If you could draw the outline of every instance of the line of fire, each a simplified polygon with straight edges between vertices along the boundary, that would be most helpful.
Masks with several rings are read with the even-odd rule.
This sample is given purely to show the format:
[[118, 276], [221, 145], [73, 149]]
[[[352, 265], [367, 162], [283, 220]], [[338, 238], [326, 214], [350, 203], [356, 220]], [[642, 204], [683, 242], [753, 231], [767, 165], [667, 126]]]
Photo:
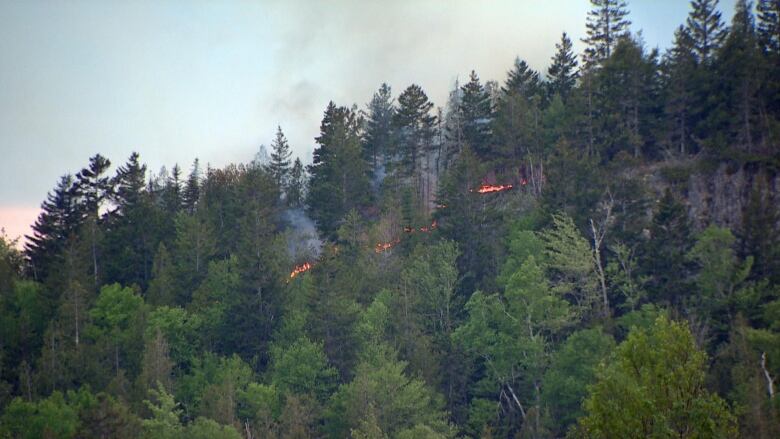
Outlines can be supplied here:
[[[484, 195], [507, 191], [516, 187], [516, 185], [511, 183], [501, 185], [495, 184], [489, 184], [485, 183], [474, 189], [470, 189], [469, 192]], [[427, 233], [436, 229], [438, 225], [435, 219], [430, 226], [425, 226], [417, 228], [406, 226], [402, 231], [407, 234], [420, 233]], [[381, 253], [391, 249], [401, 242], [401, 238], [399, 237], [391, 241], [385, 242], [378, 242], [374, 247], [375, 253]], [[316, 262], [304, 262], [304, 264], [296, 265], [290, 274], [290, 280], [302, 273], [306, 272], [313, 268]], [[524, 186], [528, 183], [526, 178], [521, 178], [518, 182], [519, 185]], [[443, 209], [448, 206], [441, 204], [437, 204], [436, 209]]]

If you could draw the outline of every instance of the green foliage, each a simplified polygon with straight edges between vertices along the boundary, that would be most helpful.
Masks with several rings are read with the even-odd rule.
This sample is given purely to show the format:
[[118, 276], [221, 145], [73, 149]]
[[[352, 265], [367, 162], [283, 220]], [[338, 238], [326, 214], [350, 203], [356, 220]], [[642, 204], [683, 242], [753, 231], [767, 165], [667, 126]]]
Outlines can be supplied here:
[[60, 392], [55, 392], [49, 397], [38, 402], [28, 402], [18, 398], [14, 399], [5, 410], [0, 421], [0, 432], [3, 436], [34, 439], [46, 437], [55, 438], [70, 438], [74, 437], [79, 427], [80, 422], [76, 410], [67, 404], [64, 395]]
[[[418, 426], [425, 426], [444, 437], [451, 437], [450, 428], [446, 421], [446, 413], [442, 409], [442, 402], [439, 396], [426, 387], [422, 381], [408, 378], [404, 373], [405, 363], [388, 355], [383, 358], [375, 358], [370, 362], [360, 363], [356, 368], [355, 378], [349, 383], [341, 386], [333, 396], [326, 414], [331, 437], [346, 437], [350, 431], [361, 428], [364, 422], [372, 422], [378, 430], [392, 437], [407, 429]], [[376, 432], [376, 428], [367, 429]], [[371, 416], [377, 418], [372, 421]]]
[[575, 422], [583, 413], [581, 408], [583, 400], [587, 395], [588, 386], [594, 383], [596, 379], [596, 372], [601, 364], [605, 361], [615, 348], [615, 343], [611, 336], [607, 335], [599, 328], [594, 328], [577, 331], [569, 336], [552, 358], [550, 366], [543, 378], [542, 395], [543, 402], [549, 409], [550, 423], [562, 432]]
[[299, 394], [312, 393], [317, 396], [320, 400], [324, 400], [332, 391], [337, 374], [336, 370], [329, 366], [321, 343], [314, 343], [305, 338], [301, 338], [288, 347], [274, 347], [271, 352], [272, 358], [272, 367], [270, 375], [271, 383], [282, 392]]
[[665, 318], [658, 318], [650, 330], [637, 329], [631, 332], [627, 340], [620, 344], [614, 360], [598, 374], [598, 382], [590, 388], [590, 394], [584, 405], [587, 415], [580, 420], [580, 427], [584, 437], [651, 437], [655, 438], [688, 437], [736, 437], [737, 432], [735, 419], [724, 401], [704, 388], [706, 354], [696, 348], [691, 333], [684, 325], [670, 321]]

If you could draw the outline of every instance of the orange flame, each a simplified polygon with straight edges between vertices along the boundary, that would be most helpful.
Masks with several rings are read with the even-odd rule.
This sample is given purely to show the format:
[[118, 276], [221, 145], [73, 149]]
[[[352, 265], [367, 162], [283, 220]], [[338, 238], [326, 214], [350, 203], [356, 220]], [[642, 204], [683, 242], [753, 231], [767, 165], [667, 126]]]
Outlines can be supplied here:
[[376, 253], [380, 253], [393, 247], [399, 243], [400, 243], [400, 238], [398, 238], [394, 240], [389, 242], [383, 243], [377, 243], [375, 247], [375, 251]]
[[290, 279], [296, 278], [295, 277], [299, 274], [300, 274], [309, 270], [313, 267], [313, 264], [312, 264], [308, 262], [303, 263], [303, 264], [295, 266], [293, 270], [290, 274]]
[[513, 189], [513, 185], [510, 184], [506, 185], [490, 185], [484, 184], [475, 190], [471, 190], [471, 192], [476, 192], [482, 194], [497, 192]]

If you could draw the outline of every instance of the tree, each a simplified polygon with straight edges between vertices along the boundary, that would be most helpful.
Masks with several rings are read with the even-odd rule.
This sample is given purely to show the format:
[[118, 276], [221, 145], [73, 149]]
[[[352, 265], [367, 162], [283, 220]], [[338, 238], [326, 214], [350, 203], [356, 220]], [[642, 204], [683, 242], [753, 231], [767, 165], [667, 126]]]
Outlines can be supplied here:
[[598, 382], [590, 388], [590, 394], [584, 405], [586, 416], [580, 419], [580, 427], [584, 436], [597, 438], [622, 437], [685, 438], [706, 437], [721, 438], [737, 436], [736, 420], [722, 399], [706, 390], [704, 384], [705, 376], [706, 354], [698, 349], [689, 330], [682, 324], [659, 317], [650, 330], [634, 329], [629, 336], [617, 349], [615, 359], [598, 374]]
[[25, 253], [32, 271], [33, 278], [39, 281], [45, 281], [48, 277], [49, 271], [61, 255], [67, 239], [76, 231], [81, 223], [80, 219], [77, 215], [77, 200], [73, 192], [74, 180], [72, 176], [66, 175], [61, 177], [55, 189], [47, 194], [47, 198], [41, 205], [41, 212], [32, 227], [32, 235], [26, 236]]
[[120, 364], [128, 363], [124, 369], [136, 370], [142, 348], [141, 343], [141, 320], [144, 309], [143, 299], [130, 288], [124, 288], [118, 284], [110, 284], [102, 287], [94, 305], [89, 312], [92, 322], [87, 331], [93, 340], [101, 339], [109, 342], [107, 356], [111, 358], [116, 375], [120, 375]]
[[288, 347], [276, 346], [271, 347], [272, 364], [273, 364], [270, 374], [272, 384], [283, 393], [290, 394], [312, 394], [322, 402], [329, 396], [333, 389], [337, 375], [336, 370], [328, 365], [321, 343], [314, 343], [303, 336]]
[[177, 288], [176, 273], [175, 266], [165, 244], [161, 242], [158, 247], [154, 260], [152, 270], [152, 278], [148, 289], [146, 292], [146, 302], [154, 306], [165, 305], [172, 305], [176, 303], [177, 293]]
[[364, 158], [370, 165], [371, 172], [375, 179], [383, 172], [382, 168], [390, 161], [395, 153], [393, 138], [393, 121], [395, 114], [395, 109], [389, 85], [383, 83], [368, 104], [366, 115], [366, 125], [364, 139]]
[[628, 13], [626, 2], [622, 0], [591, 0], [592, 9], [588, 13], [586, 27], [587, 38], [581, 40], [588, 45], [584, 57], [587, 66], [598, 64], [609, 58], [618, 40], [626, 34], [631, 23], [627, 18]]
[[546, 262], [554, 276], [555, 288], [559, 293], [568, 295], [576, 303], [579, 313], [586, 314], [601, 301], [603, 316], [609, 316], [609, 305], [606, 297], [599, 298], [600, 295], [595, 257], [595, 250], [579, 231], [571, 218], [564, 214], [556, 214], [552, 216], [553, 227], [541, 232], [540, 237], [545, 247], [544, 253]]
[[548, 69], [547, 74], [549, 85], [550, 95], [558, 94], [565, 101], [574, 87], [579, 76], [577, 65], [576, 55], [573, 52], [571, 40], [564, 31], [561, 37], [560, 43], [556, 43], [556, 54], [551, 58], [552, 62]]
[[300, 159], [296, 157], [293, 165], [290, 171], [289, 178], [285, 191], [288, 205], [293, 208], [302, 208], [306, 197], [306, 189], [307, 183], [306, 172]]
[[398, 99], [398, 107], [393, 116], [394, 127], [400, 147], [398, 162], [401, 177], [407, 179], [419, 177], [422, 164], [421, 159], [430, 147], [433, 136], [433, 129], [435, 117], [430, 114], [433, 104], [419, 85], [412, 84], [403, 91]]
[[691, 10], [686, 21], [686, 29], [692, 40], [693, 51], [699, 64], [705, 64], [710, 63], [716, 51], [722, 44], [727, 35], [727, 31], [721, 19], [721, 14], [717, 9], [719, 0], [691, 0]]
[[758, 33], [759, 41], [764, 51], [775, 56], [780, 55], [780, 3], [776, 0], [758, 0], [756, 5], [758, 14]]
[[[534, 70], [523, 60], [518, 57], [514, 62], [513, 68], [508, 72], [505, 84], [502, 88], [503, 94], [514, 94], [522, 96], [527, 99], [531, 99], [536, 96], [541, 92], [541, 83], [539, 73]], [[467, 96], [464, 89], [464, 97]]]
[[193, 163], [191, 171], [185, 184], [184, 190], [182, 194], [182, 201], [184, 210], [191, 214], [194, 213], [200, 198], [200, 192], [201, 178], [200, 173], [199, 160], [196, 158]]
[[[489, 158], [492, 111], [490, 97], [481, 83], [475, 71], [471, 71], [469, 82], [461, 86], [460, 114], [462, 121], [463, 141], [470, 146], [477, 155], [482, 158]], [[524, 74], [529, 74], [527, 70], [523, 72], [517, 71], [514, 83], [529, 79], [532, 83], [534, 78], [539, 76], [530, 73], [531, 78], [523, 78]], [[511, 86], [512, 75], [510, 71], [510, 79], [507, 86]]]
[[560, 332], [573, 322], [574, 316], [567, 301], [551, 289], [541, 267], [531, 254], [511, 277], [502, 295], [477, 292], [473, 294], [466, 305], [469, 319], [452, 334], [454, 341], [463, 346], [484, 372], [477, 388], [482, 390], [472, 402], [471, 416], [473, 430], [480, 431], [483, 427], [480, 423], [486, 421], [483, 411], [486, 403], [498, 404], [508, 421], [508, 427], [520, 425], [527, 431], [541, 432], [541, 393], [543, 376], [549, 364], [549, 353]]
[[337, 107], [332, 101], [327, 108], [321, 124], [320, 134], [316, 139], [319, 147], [315, 148], [312, 164], [308, 166], [310, 178], [307, 200], [310, 215], [325, 236], [333, 237], [342, 218], [353, 208], [359, 209], [369, 200], [371, 188], [368, 179], [368, 167], [362, 155], [359, 134], [360, 121], [355, 111], [344, 107]]
[[562, 345], [552, 356], [549, 368], [544, 375], [542, 387], [542, 402], [550, 409], [550, 422], [552, 426], [562, 433], [583, 414], [582, 403], [588, 392], [588, 386], [596, 382], [596, 374], [601, 364], [606, 360], [615, 348], [615, 343], [612, 337], [598, 328], [579, 330], [570, 335]]
[[651, 276], [648, 286], [656, 301], [661, 301], [675, 305], [680, 305], [689, 291], [686, 282], [687, 265], [685, 257], [692, 244], [689, 220], [684, 206], [672, 194], [668, 188], [659, 201], [650, 226], [650, 239], [644, 247], [642, 266], [646, 275]]
[[100, 209], [104, 202], [110, 198], [113, 192], [113, 186], [110, 178], [104, 175], [112, 163], [100, 154], [97, 154], [90, 159], [88, 167], [82, 169], [76, 176], [76, 182], [72, 187], [72, 195], [76, 196], [79, 201], [78, 210], [82, 218], [81, 222], [86, 224], [88, 232], [88, 240], [90, 247], [94, 286], [98, 287], [98, 259], [101, 234], [98, 229], [101, 219]]
[[54, 392], [48, 397], [38, 402], [28, 402], [20, 398], [16, 398], [6, 407], [0, 420], [0, 434], [7, 437], [30, 439], [43, 438], [59, 438], [64, 439], [74, 437], [80, 423], [77, 412], [69, 405], [61, 392]]
[[278, 187], [283, 190], [287, 187], [290, 175], [290, 159], [292, 155], [288, 142], [279, 125], [274, 139], [271, 145], [272, 149], [270, 162], [268, 166], [271, 173]]
[[204, 214], [199, 212], [192, 214], [181, 212], [174, 218], [176, 231], [175, 246], [173, 259], [176, 265], [176, 270], [180, 284], [180, 293], [184, 294], [184, 297], [177, 297], [177, 304], [186, 304], [189, 300], [189, 296], [206, 274], [209, 259], [216, 253], [216, 237], [212, 226]]

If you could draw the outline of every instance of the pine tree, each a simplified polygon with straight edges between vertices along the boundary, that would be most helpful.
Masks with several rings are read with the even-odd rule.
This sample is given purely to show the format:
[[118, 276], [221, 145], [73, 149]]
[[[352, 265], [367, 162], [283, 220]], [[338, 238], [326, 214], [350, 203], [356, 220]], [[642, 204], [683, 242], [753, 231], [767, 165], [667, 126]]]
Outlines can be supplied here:
[[286, 187], [289, 176], [291, 163], [290, 159], [292, 155], [288, 142], [279, 125], [276, 135], [271, 145], [272, 148], [271, 159], [268, 167], [278, 187], [282, 190]]
[[691, 0], [691, 10], [686, 21], [686, 28], [692, 39], [694, 52], [699, 63], [710, 63], [716, 51], [722, 44], [726, 37], [727, 32], [721, 18], [721, 14], [717, 9], [719, 0]]
[[591, 0], [592, 9], [588, 13], [586, 26], [588, 35], [582, 41], [588, 44], [584, 57], [587, 66], [599, 64], [611, 56], [612, 50], [622, 36], [626, 35], [631, 22], [626, 18], [628, 14], [627, 5], [624, 0]]
[[552, 58], [552, 62], [547, 72], [550, 94], [553, 95], [558, 94], [565, 101], [574, 87], [579, 76], [577, 65], [576, 55], [573, 53], [572, 42], [565, 32], [561, 36], [560, 43], [556, 43], [556, 53]]
[[386, 163], [394, 153], [392, 150], [393, 144], [393, 118], [395, 113], [395, 109], [391, 93], [391, 89], [389, 85], [383, 83], [377, 92], [376, 91], [368, 105], [366, 116], [366, 128], [364, 138], [364, 155], [365, 159], [371, 166], [371, 171], [373, 175], [377, 174], [380, 165], [379, 161]]
[[194, 212], [197, 206], [200, 196], [200, 188], [201, 180], [199, 164], [199, 160], [196, 158], [193, 163], [192, 168], [186, 183], [182, 197], [183, 206], [185, 210], [190, 213]]
[[[488, 158], [490, 154], [490, 142], [492, 111], [490, 97], [481, 83], [475, 71], [471, 71], [469, 82], [461, 87], [462, 96], [460, 104], [460, 113], [462, 120], [463, 141], [469, 145], [476, 154], [482, 158]], [[520, 71], [514, 82], [519, 82], [523, 76]]]
[[115, 189], [113, 198], [116, 204], [118, 209], [115, 213], [121, 216], [126, 216], [129, 211], [137, 207], [141, 200], [145, 186], [146, 165], [141, 165], [139, 161], [139, 153], [133, 152], [125, 165], [118, 168], [117, 173], [113, 180], [113, 184]]

